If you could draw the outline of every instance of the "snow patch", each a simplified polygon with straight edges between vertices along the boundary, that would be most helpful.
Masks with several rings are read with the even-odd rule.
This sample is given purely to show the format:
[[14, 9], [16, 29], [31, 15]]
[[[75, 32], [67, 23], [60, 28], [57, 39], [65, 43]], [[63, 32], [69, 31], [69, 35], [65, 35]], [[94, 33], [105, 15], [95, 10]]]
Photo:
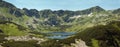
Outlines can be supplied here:
[[88, 17], [92, 16], [93, 13], [91, 13], [87, 15], [90, 16]]
[[80, 15], [76, 16], [70, 17], [70, 19], [79, 18], [82, 16]]

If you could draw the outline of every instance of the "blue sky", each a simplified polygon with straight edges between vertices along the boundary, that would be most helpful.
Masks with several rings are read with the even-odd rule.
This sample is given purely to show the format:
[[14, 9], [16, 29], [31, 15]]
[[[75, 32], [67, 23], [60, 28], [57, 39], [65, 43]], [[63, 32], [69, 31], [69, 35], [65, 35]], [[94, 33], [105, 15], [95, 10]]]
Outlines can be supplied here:
[[95, 6], [99, 6], [105, 9], [107, 9], [107, 10], [120, 8], [120, 0], [4, 0], [11, 3], [15, 5], [16, 7], [21, 8], [35, 9], [41, 10], [45, 9], [58, 10], [62, 9], [63, 10], [81, 10], [89, 8]]

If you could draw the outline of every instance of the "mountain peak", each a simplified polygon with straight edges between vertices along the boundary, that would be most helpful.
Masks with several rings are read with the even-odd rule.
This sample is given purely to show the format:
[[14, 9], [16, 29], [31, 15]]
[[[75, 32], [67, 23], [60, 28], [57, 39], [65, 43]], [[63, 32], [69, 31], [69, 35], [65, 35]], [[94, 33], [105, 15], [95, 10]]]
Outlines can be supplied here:
[[91, 7], [90, 9], [97, 12], [104, 11], [106, 11], [104, 9], [99, 6], [93, 6], [95, 7]]
[[106, 11], [104, 9], [99, 6], [95, 6], [81, 11], [78, 12], [81, 14], [89, 14], [95, 12], [100, 13], [98, 12]]
[[3, 0], [0, 0], [1, 3]]
[[1, 0], [0, 1], [0, 7], [3, 7], [12, 8], [16, 7], [14, 5], [8, 2]]
[[92, 8], [102, 8], [99, 6], [95, 6]]

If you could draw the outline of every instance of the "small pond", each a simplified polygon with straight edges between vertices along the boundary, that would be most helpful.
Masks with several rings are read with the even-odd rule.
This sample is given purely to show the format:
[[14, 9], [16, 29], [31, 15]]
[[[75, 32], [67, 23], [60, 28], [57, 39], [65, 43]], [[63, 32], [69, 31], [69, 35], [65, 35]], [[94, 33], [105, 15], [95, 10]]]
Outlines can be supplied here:
[[54, 39], [63, 39], [67, 38], [72, 35], [76, 33], [74, 32], [48, 32], [50, 33], [45, 33], [47, 38]]

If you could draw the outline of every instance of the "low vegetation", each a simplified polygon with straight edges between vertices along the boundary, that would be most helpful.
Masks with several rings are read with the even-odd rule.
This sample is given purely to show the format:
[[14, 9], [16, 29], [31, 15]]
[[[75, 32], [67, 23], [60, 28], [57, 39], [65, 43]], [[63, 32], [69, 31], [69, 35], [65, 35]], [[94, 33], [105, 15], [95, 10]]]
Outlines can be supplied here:
[[43, 43], [42, 44], [43, 47], [47, 47], [51, 46], [52, 47], [52, 46], [57, 47], [55, 46], [60, 47], [64, 45], [70, 45], [71, 43], [75, 43], [75, 41], [73, 40], [77, 39], [81, 39], [86, 42], [86, 43], [88, 46], [99, 47], [119, 47], [120, 45], [119, 41], [120, 43], [120, 36], [119, 38], [120, 34], [120, 25], [119, 27], [120, 23], [119, 21], [115, 21], [113, 22], [108, 23], [110, 24], [104, 25], [100, 25], [89, 28], [88, 28], [85, 30], [81, 32], [76, 34], [73, 36], [69, 38], [61, 40], [50, 40]]
[[4, 34], [9, 35], [14, 35], [12, 36], [17, 35], [25, 35], [28, 30], [25, 28], [12, 22], [5, 21], [7, 22], [0, 22], [0, 29]]
[[38, 44], [37, 43], [36, 41], [11, 41], [13, 42], [9, 41], [7, 42], [2, 44], [3, 47], [42, 47]]
[[[92, 7], [85, 10], [74, 11], [66, 10], [59, 10], [53, 11], [48, 9], [39, 11], [35, 9], [28, 9], [26, 8], [20, 9], [16, 7], [12, 4], [2, 0], [0, 0], [0, 45], [1, 45], [5, 47], [60, 47], [65, 46], [65, 45], [70, 47], [71, 45], [71, 43], [76, 43], [75, 41], [76, 39], [80, 39], [84, 41], [85, 42], [87, 46], [92, 47], [120, 47], [120, 13], [120, 9], [112, 10], [105, 10], [102, 8], [98, 6]], [[62, 31], [67, 32], [77, 32], [77, 34], [75, 34], [69, 37], [70, 38], [62, 39], [50, 39], [47, 41], [40, 43], [42, 44], [37, 44], [35, 40], [29, 41], [16, 41], [12, 40], [8, 41], [9, 40], [4, 39], [4, 37], [13, 36], [17, 36], [21, 38], [20, 36], [29, 35], [35, 39], [34, 37], [43, 38], [47, 34], [43, 34], [40, 32], [64, 32]]]

